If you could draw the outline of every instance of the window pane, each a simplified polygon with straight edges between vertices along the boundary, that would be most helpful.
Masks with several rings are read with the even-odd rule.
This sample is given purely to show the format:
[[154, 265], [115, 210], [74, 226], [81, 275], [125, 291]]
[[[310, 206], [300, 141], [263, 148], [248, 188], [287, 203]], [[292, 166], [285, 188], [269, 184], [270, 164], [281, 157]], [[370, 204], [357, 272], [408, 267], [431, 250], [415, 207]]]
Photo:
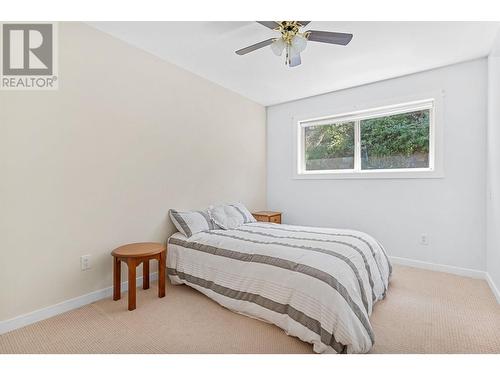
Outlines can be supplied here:
[[382, 117], [363, 120], [360, 122], [361, 130], [361, 169], [388, 169], [411, 168], [429, 168], [429, 110], [421, 110], [413, 112]]
[[305, 128], [305, 166], [306, 170], [327, 170], [350, 169], [354, 169], [354, 122], [347, 122], [328, 125], [312, 126]]

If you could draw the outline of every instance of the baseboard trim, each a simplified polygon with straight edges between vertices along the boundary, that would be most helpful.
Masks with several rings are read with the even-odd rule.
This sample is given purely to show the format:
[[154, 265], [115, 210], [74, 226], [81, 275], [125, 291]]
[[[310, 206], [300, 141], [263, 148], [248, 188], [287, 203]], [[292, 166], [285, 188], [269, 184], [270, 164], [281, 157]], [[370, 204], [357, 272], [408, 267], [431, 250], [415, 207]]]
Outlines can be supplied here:
[[[106, 288], [99, 290], [77, 297], [22, 315], [6, 320], [0, 322], [0, 335], [11, 331], [34, 323], [63, 313], [97, 301], [106, 298], [111, 298], [113, 287], [111, 286]], [[121, 288], [122, 292], [128, 291], [128, 281], [122, 282]], [[142, 275], [136, 279], [137, 287], [142, 287]], [[150, 274], [150, 280], [152, 281], [157, 280], [158, 276], [156, 272]]]
[[449, 273], [457, 275], [480, 279], [486, 279], [486, 272], [484, 271], [472, 269], [440, 264], [421, 261], [407, 258], [397, 257], [391, 256], [390, 259], [393, 263], [412, 267], [442, 272]]
[[487, 274], [486, 272], [486, 280], [496, 299], [499, 304], [500, 304], [500, 291], [498, 287], [496, 286], [491, 277], [488, 272]]
[[448, 273], [463, 276], [479, 279], [484, 279], [488, 284], [497, 302], [500, 304], [500, 289], [496, 286], [491, 277], [486, 271], [483, 271], [453, 266], [433, 263], [415, 260], [407, 258], [397, 257], [390, 256], [390, 260], [395, 264], [398, 264], [412, 267]]
[[[110, 298], [112, 295], [112, 286], [64, 301], [54, 305], [44, 308], [0, 322], [0, 335], [11, 331], [66, 312], [105, 298]], [[500, 303], [500, 291], [494, 283], [489, 274], [484, 271], [477, 270], [427, 262], [406, 258], [390, 256], [392, 263], [418, 268], [448, 273], [480, 279], [486, 280], [499, 305]], [[128, 282], [126, 281], [121, 284], [122, 293], [128, 290]], [[156, 271], [150, 275], [151, 281], [157, 280], [158, 276]], [[142, 276], [137, 278], [137, 287], [142, 287]]]

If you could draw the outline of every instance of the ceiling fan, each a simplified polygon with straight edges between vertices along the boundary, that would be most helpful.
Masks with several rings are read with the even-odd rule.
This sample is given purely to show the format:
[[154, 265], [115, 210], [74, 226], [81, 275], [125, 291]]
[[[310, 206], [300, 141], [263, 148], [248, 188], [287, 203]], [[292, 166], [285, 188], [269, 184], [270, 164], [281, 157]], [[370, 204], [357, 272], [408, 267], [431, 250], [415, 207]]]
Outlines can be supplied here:
[[342, 45], [347, 45], [351, 40], [354, 35], [347, 33], [343, 33], [311, 30], [303, 31], [300, 30], [312, 21], [256, 21], [260, 24], [270, 29], [280, 32], [281, 36], [277, 38], [271, 38], [241, 49], [237, 50], [235, 54], [244, 55], [264, 47], [270, 45], [272, 50], [277, 56], [281, 56], [285, 50], [285, 65], [292, 67], [300, 65], [301, 61], [300, 53], [304, 51], [309, 41]]

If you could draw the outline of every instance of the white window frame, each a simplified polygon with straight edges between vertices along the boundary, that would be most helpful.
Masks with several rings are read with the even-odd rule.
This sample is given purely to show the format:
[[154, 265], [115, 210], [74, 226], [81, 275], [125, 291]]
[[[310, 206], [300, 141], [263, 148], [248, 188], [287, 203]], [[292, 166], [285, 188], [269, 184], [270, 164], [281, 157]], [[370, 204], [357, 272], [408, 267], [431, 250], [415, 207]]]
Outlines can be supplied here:
[[[440, 98], [434, 98], [417, 100], [394, 105], [389, 105], [373, 108], [348, 112], [343, 112], [338, 114], [313, 118], [294, 119], [295, 130], [294, 135], [295, 148], [294, 157], [294, 178], [303, 179], [342, 179], [373, 178], [377, 179], [386, 178], [438, 178], [443, 177], [442, 158], [442, 138], [441, 133], [442, 129], [438, 129], [436, 124], [441, 122], [441, 114], [437, 107], [441, 107]], [[379, 169], [361, 170], [361, 120], [418, 111], [419, 110], [429, 110], [429, 168]], [[354, 169], [326, 170], [305, 170], [305, 154], [304, 150], [305, 132], [305, 127], [344, 122], [355, 122], [355, 138]]]

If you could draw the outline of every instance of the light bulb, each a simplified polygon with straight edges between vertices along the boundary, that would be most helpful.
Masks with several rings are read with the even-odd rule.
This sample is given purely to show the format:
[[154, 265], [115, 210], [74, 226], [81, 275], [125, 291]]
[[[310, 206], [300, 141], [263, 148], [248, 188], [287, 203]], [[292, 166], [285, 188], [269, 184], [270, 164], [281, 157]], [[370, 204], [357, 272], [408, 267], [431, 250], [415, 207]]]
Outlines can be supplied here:
[[278, 38], [271, 44], [271, 48], [274, 54], [278, 56], [281, 56], [283, 51], [285, 48], [285, 42], [282, 38]]
[[291, 42], [291, 46], [293, 47], [293, 51], [295, 54], [299, 54], [304, 51], [307, 45], [307, 40], [303, 35], [299, 34], [298, 34], [293, 37], [293, 38]]

